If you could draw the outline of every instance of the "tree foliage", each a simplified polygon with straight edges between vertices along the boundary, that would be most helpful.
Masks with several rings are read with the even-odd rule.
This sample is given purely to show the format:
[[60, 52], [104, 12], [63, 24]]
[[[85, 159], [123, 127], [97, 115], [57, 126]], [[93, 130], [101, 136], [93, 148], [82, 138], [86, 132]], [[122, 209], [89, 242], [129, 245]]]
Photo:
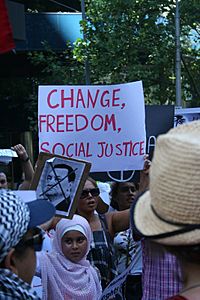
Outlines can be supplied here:
[[[37, 90], [39, 84], [85, 84], [84, 69], [87, 60], [90, 67], [90, 78], [91, 84], [109, 84], [129, 82], [139, 80], [143, 81], [146, 104], [175, 104], [175, 0], [85, 0], [86, 8], [86, 19], [81, 22], [82, 29], [84, 33], [85, 39], [78, 39], [73, 47], [66, 41], [66, 50], [61, 53], [56, 53], [46, 44], [46, 51], [36, 51], [28, 54], [30, 60], [38, 72], [24, 78], [14, 79], [10, 81], [7, 89], [5, 82], [1, 86], [0, 96], [11, 108], [15, 106], [23, 108], [29, 119], [29, 128], [37, 130]], [[182, 77], [182, 92], [183, 106], [200, 106], [200, 92], [199, 88], [200, 66], [199, 61], [200, 27], [199, 23], [200, 7], [199, 0], [180, 0], [181, 27]]]
[[[175, 1], [163, 0], [133, 0], [86, 0], [87, 19], [81, 23], [85, 33], [86, 39], [81, 45], [80, 40], [74, 50], [76, 57], [80, 60], [88, 57], [90, 67], [91, 83], [118, 83], [139, 80], [143, 80], [146, 102], [159, 104], [170, 103], [175, 103]], [[191, 2], [182, 0], [180, 4], [181, 25], [182, 67], [182, 94], [183, 100], [191, 99], [195, 104], [199, 104], [200, 94], [197, 85], [199, 73], [199, 54], [194, 41], [191, 37], [192, 29], [196, 34], [196, 39], [199, 39], [199, 23], [197, 23], [199, 14], [199, 5], [195, 1]]]
[[36, 67], [37, 71], [37, 75], [31, 77], [32, 87], [26, 100], [25, 106], [26, 113], [29, 117], [29, 121], [30, 129], [37, 132], [37, 122], [38, 90], [38, 85], [69, 85], [84, 84], [85, 79], [84, 76], [84, 65], [76, 61], [73, 57], [72, 47], [68, 41], [66, 44], [66, 50], [61, 53], [57, 53], [53, 51], [49, 45], [45, 41], [43, 42], [45, 51], [39, 51], [29, 52], [28, 55], [30, 62]]
[[[81, 22], [82, 29], [86, 38], [77, 40], [73, 50], [68, 46], [68, 51], [67, 64], [65, 55], [59, 55], [48, 49], [48, 53], [35, 53], [32, 57], [32, 61], [36, 64], [44, 65], [43, 76], [45, 72], [45, 80], [50, 83], [54, 84], [58, 81], [69, 84], [83, 84], [83, 70], [85, 62], [88, 61], [90, 69], [90, 78], [91, 84], [111, 84], [142, 80], [144, 85], [145, 99], [146, 103], [153, 104], [175, 104], [175, 84], [175, 0], [85, 0], [86, 10], [86, 19]], [[185, 100], [193, 106], [200, 106], [200, 93], [198, 84], [200, 72], [199, 67], [199, 43], [200, 31], [198, 22], [200, 7], [198, 1], [190, 1], [182, 0], [180, 3], [181, 26], [182, 90], [183, 106]]]

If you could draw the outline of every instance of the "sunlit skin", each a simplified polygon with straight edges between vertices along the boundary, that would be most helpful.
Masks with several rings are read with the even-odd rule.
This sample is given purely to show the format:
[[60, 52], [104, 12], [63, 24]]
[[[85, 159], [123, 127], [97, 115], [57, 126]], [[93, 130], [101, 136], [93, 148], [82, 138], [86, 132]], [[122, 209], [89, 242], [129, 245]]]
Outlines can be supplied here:
[[86, 255], [87, 249], [87, 240], [85, 236], [80, 232], [75, 230], [72, 230], [65, 233], [61, 240], [61, 245], [62, 251], [65, 257], [69, 260], [75, 263], [77, 263]]
[[[120, 183], [120, 184], [117, 191], [117, 195], [115, 199], [118, 204], [119, 210], [121, 211], [130, 208], [131, 205], [134, 200], [137, 193], [137, 191], [135, 187], [134, 183], [130, 182], [123, 182], [125, 183]], [[124, 191], [123, 188], [127, 188], [125, 187], [130, 188], [126, 191]]]
[[[86, 213], [89, 213], [93, 211], [97, 208], [98, 201], [98, 197], [93, 197], [90, 193], [84, 198], [80, 198], [78, 201], [78, 211]], [[83, 189], [83, 190], [87, 190], [94, 189], [95, 187], [92, 183], [91, 181], [87, 180]]]

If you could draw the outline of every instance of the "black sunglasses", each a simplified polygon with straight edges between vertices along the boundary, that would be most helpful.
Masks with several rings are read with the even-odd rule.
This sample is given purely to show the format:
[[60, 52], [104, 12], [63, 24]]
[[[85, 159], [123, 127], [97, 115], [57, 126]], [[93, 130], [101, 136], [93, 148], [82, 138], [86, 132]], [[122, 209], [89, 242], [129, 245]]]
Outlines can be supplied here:
[[91, 189], [83, 190], [81, 194], [80, 198], [83, 198], [81, 199], [88, 197], [90, 193], [92, 196], [93, 197], [99, 196], [100, 192], [99, 188], [93, 188], [95, 189]]
[[123, 186], [125, 187], [121, 187], [120, 190], [122, 193], [129, 192], [129, 191], [134, 192], [136, 191], [136, 188], [133, 186]]
[[41, 251], [42, 249], [42, 248], [44, 237], [43, 231], [38, 227], [37, 227], [35, 228], [34, 229], [34, 235], [31, 237], [24, 240], [22, 239], [15, 247], [16, 250], [19, 250], [23, 248], [30, 247], [34, 249], [34, 251]]

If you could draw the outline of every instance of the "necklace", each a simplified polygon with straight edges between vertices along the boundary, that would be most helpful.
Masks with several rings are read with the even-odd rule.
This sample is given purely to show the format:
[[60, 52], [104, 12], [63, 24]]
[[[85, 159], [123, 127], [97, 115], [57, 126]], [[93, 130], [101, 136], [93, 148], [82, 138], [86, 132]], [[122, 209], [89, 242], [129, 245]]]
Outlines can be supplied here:
[[200, 287], [200, 283], [198, 284], [196, 284], [187, 288], [182, 290], [181, 293], [183, 293], [189, 290], [194, 289], [198, 287]]

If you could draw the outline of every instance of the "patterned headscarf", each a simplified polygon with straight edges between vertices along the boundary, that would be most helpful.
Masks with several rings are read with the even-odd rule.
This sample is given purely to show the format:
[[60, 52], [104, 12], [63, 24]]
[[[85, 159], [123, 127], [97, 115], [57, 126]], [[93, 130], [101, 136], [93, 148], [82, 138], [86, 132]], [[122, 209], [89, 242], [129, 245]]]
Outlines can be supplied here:
[[21, 200], [18, 196], [11, 191], [7, 190], [0, 190], [0, 263], [8, 253], [11, 248], [15, 246], [26, 232], [29, 224], [30, 218], [30, 212], [28, 206], [24, 203]]
[[[62, 299], [91, 300], [98, 300], [101, 294], [101, 289], [100, 282], [98, 278], [96, 270], [94, 269], [86, 259], [88, 253], [90, 248], [90, 243], [92, 234], [91, 231], [90, 226], [86, 219], [78, 215], [74, 215], [72, 220], [67, 219], [63, 219], [57, 224], [53, 242], [53, 251], [50, 253], [45, 253], [39, 256], [41, 268], [41, 274], [43, 289], [43, 299], [46, 300]], [[87, 239], [88, 245], [86, 254], [78, 263], [74, 263], [67, 259], [62, 252], [61, 243], [61, 239], [65, 232], [70, 228], [77, 229], [76, 225], [80, 226], [83, 230]]]

